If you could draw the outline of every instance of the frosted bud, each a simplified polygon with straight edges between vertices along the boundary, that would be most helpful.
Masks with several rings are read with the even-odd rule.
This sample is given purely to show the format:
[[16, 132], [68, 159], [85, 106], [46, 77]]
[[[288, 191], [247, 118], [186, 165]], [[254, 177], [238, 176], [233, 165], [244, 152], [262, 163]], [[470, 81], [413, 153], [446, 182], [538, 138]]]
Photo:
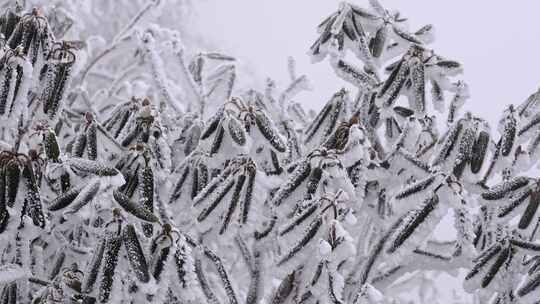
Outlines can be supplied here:
[[324, 256], [329, 254], [332, 250], [331, 245], [326, 241], [321, 239], [319, 243], [318, 249], [321, 256]]

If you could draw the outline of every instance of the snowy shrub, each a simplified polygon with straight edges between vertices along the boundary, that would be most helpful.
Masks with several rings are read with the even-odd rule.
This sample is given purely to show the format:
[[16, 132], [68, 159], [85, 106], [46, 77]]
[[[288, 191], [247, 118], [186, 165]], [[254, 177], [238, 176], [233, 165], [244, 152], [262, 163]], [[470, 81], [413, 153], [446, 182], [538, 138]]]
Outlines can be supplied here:
[[[354, 89], [339, 89], [316, 114], [291, 100], [310, 85], [306, 75], [298, 75], [292, 58], [289, 62], [290, 85], [279, 91], [270, 80], [266, 88], [240, 89], [237, 83], [238, 60], [228, 55], [191, 49], [197, 39], [166, 27], [194, 3], [185, 1], [149, 0], [48, 1], [3, 1], [0, 27], [0, 303], [327, 303], [376, 304], [405, 303], [407, 297], [415, 303], [433, 303], [437, 275], [446, 272], [464, 283], [459, 293], [470, 293], [470, 303], [536, 303], [540, 297], [540, 243], [536, 242], [539, 223], [540, 183], [532, 173], [540, 157], [540, 92], [519, 105], [508, 105], [495, 131], [480, 117], [461, 109], [468, 97], [468, 86], [459, 78], [463, 67], [428, 47], [435, 37], [433, 25], [411, 30], [401, 13], [387, 10], [376, 0], [370, 0], [367, 8], [344, 2], [318, 26], [319, 37], [309, 49], [314, 62], [328, 61], [337, 75]], [[453, 240], [442, 240], [437, 232], [441, 226], [454, 233]], [[104, 18], [104, 12], [114, 12], [116, 18]], [[155, 18], [167, 10], [169, 18]]]

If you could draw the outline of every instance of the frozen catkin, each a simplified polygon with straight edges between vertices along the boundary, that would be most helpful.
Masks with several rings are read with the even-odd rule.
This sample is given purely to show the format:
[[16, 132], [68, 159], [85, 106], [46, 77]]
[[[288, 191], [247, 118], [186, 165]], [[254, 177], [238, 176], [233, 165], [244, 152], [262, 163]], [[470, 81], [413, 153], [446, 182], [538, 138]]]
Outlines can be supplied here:
[[118, 278], [116, 274], [116, 269], [118, 265], [119, 253], [121, 247], [122, 241], [120, 236], [113, 233], [106, 236], [105, 248], [102, 265], [101, 275], [101, 279], [99, 285], [98, 298], [101, 303], [107, 303], [113, 291], [114, 284], [118, 284]]
[[[37, 8], [33, 8], [30, 13], [23, 14], [17, 23], [9, 37], [6, 36], [7, 43], [11, 49], [22, 47], [22, 50], [29, 59], [33, 66], [40, 61], [43, 62], [43, 59], [47, 56], [52, 46], [54, 39], [47, 20], [44, 16], [41, 15]], [[41, 67], [37, 66], [38, 71]]]
[[76, 58], [70, 47], [67, 43], [55, 43], [52, 47], [52, 49], [45, 59], [42, 73], [39, 78], [41, 91], [38, 96], [44, 118], [53, 123], [57, 122], [58, 117], [61, 112], [69, 83], [71, 80], [72, 71]]
[[346, 110], [349, 97], [347, 91], [343, 89], [335, 94], [327, 103], [306, 130], [304, 143], [311, 146], [319, 144], [325, 141], [333, 132], [336, 128], [339, 122], [344, 119], [344, 115], [346, 115]]
[[264, 173], [260, 172], [252, 159], [244, 159], [240, 158], [235, 160], [227, 169], [227, 175], [220, 175], [211, 180], [206, 187], [202, 189], [198, 196], [194, 197], [194, 209], [197, 221], [201, 223], [201, 227], [207, 227], [210, 223], [215, 224], [217, 219], [219, 226], [214, 228], [218, 235], [228, 235], [232, 234], [239, 229], [244, 230], [249, 226], [257, 221], [260, 216], [259, 207], [262, 201], [257, 197], [252, 194], [259, 189], [258, 181], [264, 178]]
[[470, 163], [471, 165], [471, 172], [475, 174], [479, 173], [486, 159], [487, 154], [491, 138], [488, 127], [486, 123], [481, 123], [481, 126], [479, 126], [479, 130], [476, 135], [474, 143], [472, 147]]
[[131, 268], [135, 274], [138, 280], [142, 282], [148, 282], [150, 279], [147, 262], [137, 234], [133, 225], [128, 225], [123, 228], [122, 239], [127, 255]]
[[[140, 205], [147, 209], [149, 212], [154, 213], [154, 174], [151, 166], [147, 163], [145, 167], [140, 172], [140, 176], [138, 179], [140, 180], [139, 187], [139, 195]], [[143, 231], [146, 237], [152, 236], [153, 232], [153, 226], [150, 224], [143, 224]]]
[[6, 49], [3, 55], [0, 59], [0, 115], [2, 118], [2, 125], [8, 127], [16, 127], [18, 123], [22, 123], [22, 120], [26, 120], [28, 113], [28, 105], [26, 99], [28, 93], [31, 85], [33, 69], [32, 65], [24, 55], [21, 46], [14, 49]]
[[153, 211], [148, 210], [146, 206], [144, 206], [137, 204], [131, 200], [124, 194], [118, 190], [114, 190], [113, 193], [114, 200], [129, 214], [133, 215], [135, 217], [144, 221], [151, 222], [157, 222], [160, 220], [151, 212]]
[[504, 181], [491, 187], [489, 190], [481, 194], [481, 197], [486, 200], [496, 200], [501, 199], [510, 193], [526, 186], [531, 182], [530, 178], [519, 176]]
[[500, 123], [501, 141], [500, 143], [501, 147], [501, 152], [502, 156], [508, 156], [513, 150], [516, 139], [517, 133], [517, 126], [518, 122], [515, 116], [515, 109], [511, 104], [506, 111], [505, 115]]
[[[535, 92], [521, 103], [506, 106], [496, 127], [488, 125], [489, 117], [468, 111], [469, 89], [463, 77], [464, 66], [433, 47], [435, 28], [432, 24], [414, 28], [408, 17], [376, 0], [366, 1], [365, 6], [344, 2], [316, 27], [317, 35], [308, 52], [314, 63], [326, 61], [335, 75], [334, 92], [328, 99], [304, 103], [304, 90], [319, 90], [291, 56], [284, 65], [285, 79], [257, 79], [242, 59], [221, 52], [220, 47], [191, 30], [194, 13], [203, 7], [196, 1], [95, 1], [81, 5], [37, 0], [7, 2], [0, 11], [0, 277], [0, 303], [268, 303], [279, 304], [302, 303], [383, 304], [447, 302], [472, 303], [537, 303], [539, 295], [540, 246], [538, 240], [540, 192], [536, 171], [540, 148], [540, 92]], [[452, 275], [455, 299], [446, 299], [445, 284], [443, 273]], [[166, 27], [174, 15], [175, 28]], [[457, 268], [465, 275], [455, 276]]]

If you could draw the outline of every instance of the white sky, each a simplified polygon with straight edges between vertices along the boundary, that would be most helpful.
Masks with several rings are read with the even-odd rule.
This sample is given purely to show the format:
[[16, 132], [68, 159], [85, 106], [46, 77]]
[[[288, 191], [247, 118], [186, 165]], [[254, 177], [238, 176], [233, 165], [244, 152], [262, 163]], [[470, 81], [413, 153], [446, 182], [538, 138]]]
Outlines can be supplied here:
[[[540, 86], [540, 65], [538, 57], [540, 53], [540, 28], [535, 23], [540, 6], [539, 1], [516, 1], [517, 5], [502, 0], [464, 0], [444, 1], [422, 0], [380, 0], [387, 8], [400, 10], [403, 16], [409, 18], [412, 30], [430, 22], [436, 26], [437, 40], [432, 46], [438, 53], [446, 57], [460, 61], [465, 67], [465, 78], [471, 89], [472, 96], [467, 107], [494, 123], [507, 103], [520, 103]], [[202, 31], [221, 46], [223, 50], [240, 58], [263, 80], [268, 76], [280, 81], [287, 81], [286, 58], [292, 55], [297, 61], [299, 74], [306, 73], [314, 85], [314, 91], [303, 94], [296, 99], [317, 109], [337, 90], [345, 84], [332, 73], [327, 62], [311, 64], [306, 54], [309, 47], [316, 38], [316, 26], [328, 15], [337, 9], [339, 0], [207, 0], [198, 4], [201, 9], [198, 17]], [[350, 0], [355, 4], [367, 6], [367, 0]]]

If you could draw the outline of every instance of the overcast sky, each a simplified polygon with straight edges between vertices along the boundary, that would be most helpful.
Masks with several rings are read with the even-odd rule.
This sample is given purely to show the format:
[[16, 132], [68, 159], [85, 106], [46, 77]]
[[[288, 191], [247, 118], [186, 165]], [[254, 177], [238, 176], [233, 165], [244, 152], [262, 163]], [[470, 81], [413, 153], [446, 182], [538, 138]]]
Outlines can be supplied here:
[[[409, 19], [412, 30], [430, 22], [436, 26], [437, 40], [432, 46], [439, 54], [463, 62], [465, 69], [465, 78], [471, 89], [472, 98], [467, 106], [475, 112], [480, 112], [492, 122], [498, 119], [503, 108], [509, 103], [520, 103], [540, 86], [540, 27], [534, 25], [540, 6], [539, 1], [526, 1], [512, 2], [496, 0], [468, 1], [464, 0], [444, 1], [414, 0], [381, 0], [388, 9], [398, 9]], [[259, 80], [268, 76], [283, 81], [287, 80], [285, 63], [288, 56], [292, 56], [297, 60], [299, 72], [307, 74], [316, 89], [309, 93], [302, 94], [297, 100], [319, 108], [333, 92], [339, 89], [344, 83], [333, 75], [327, 62], [311, 64], [306, 54], [309, 47], [316, 38], [316, 26], [328, 15], [337, 9], [339, 1], [335, 0], [207, 0], [200, 8], [198, 19], [204, 32], [228, 52], [237, 56], [256, 72]], [[359, 5], [367, 5], [367, 0], [352, 0]]]

